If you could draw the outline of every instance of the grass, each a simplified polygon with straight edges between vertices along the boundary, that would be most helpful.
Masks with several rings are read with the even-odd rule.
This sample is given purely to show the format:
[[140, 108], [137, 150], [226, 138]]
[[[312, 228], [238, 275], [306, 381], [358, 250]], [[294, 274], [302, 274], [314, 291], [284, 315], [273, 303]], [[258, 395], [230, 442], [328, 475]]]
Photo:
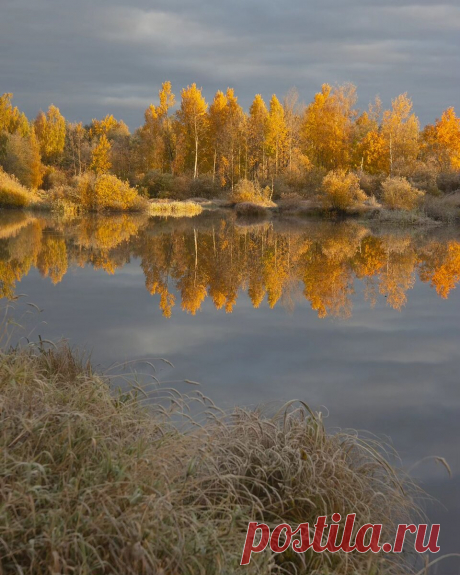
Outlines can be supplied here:
[[192, 217], [198, 215], [203, 212], [203, 207], [198, 203], [191, 201], [180, 201], [159, 200], [155, 201], [150, 201], [148, 205], [147, 211], [149, 215], [157, 216], [180, 217]]
[[[223, 413], [198, 392], [187, 397], [159, 388], [150, 397], [137, 387], [128, 393], [113, 395], [114, 381], [93, 372], [92, 367], [64, 344], [50, 348], [42, 344], [0, 352], [0, 549], [1, 573], [66, 574], [222, 574], [245, 573], [380, 574], [407, 573], [404, 557], [367, 554], [272, 554], [268, 551], [253, 556], [250, 566], [242, 569], [239, 564], [248, 522], [255, 520], [273, 524], [313, 521], [318, 515], [357, 512], [359, 523], [384, 523], [384, 535], [394, 536], [396, 524], [414, 518], [413, 484], [390, 464], [380, 443], [359, 439], [355, 433], [327, 433], [321, 417], [303, 403], [291, 402], [274, 415], [239, 409], [230, 414]], [[191, 417], [200, 408], [202, 416]]]

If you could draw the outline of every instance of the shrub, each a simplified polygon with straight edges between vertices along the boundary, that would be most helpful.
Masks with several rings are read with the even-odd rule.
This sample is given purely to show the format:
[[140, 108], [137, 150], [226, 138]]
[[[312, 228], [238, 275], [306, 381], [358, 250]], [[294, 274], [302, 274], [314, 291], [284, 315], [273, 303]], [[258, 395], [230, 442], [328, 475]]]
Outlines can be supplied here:
[[374, 196], [377, 198], [379, 198], [381, 194], [381, 188], [382, 180], [386, 177], [378, 174], [369, 174], [365, 172], [360, 172], [359, 176], [359, 180], [360, 188], [369, 196]]
[[305, 173], [305, 180], [303, 192], [303, 195], [308, 196], [317, 196], [319, 190], [321, 190], [322, 184], [324, 178], [327, 174], [327, 170], [321, 167], [313, 167]]
[[443, 192], [448, 193], [454, 192], [460, 189], [460, 171], [449, 171], [447, 172], [443, 172], [438, 176], [437, 181], [437, 185], [439, 189]]
[[344, 210], [351, 208], [364, 201], [367, 197], [365, 193], [361, 190], [358, 177], [352, 173], [348, 173], [344, 170], [336, 170], [328, 173], [323, 180], [321, 190], [322, 194], [321, 198], [323, 206], [328, 209], [340, 210]]
[[81, 203], [83, 208], [92, 211], [101, 211], [105, 210], [116, 211], [135, 210], [141, 208], [143, 202], [135, 189], [130, 187], [128, 183], [123, 181], [112, 175], [108, 174], [102, 174], [95, 176], [92, 174], [86, 174], [78, 179], [78, 190]]
[[47, 191], [41, 191], [39, 192], [42, 202], [43, 209], [47, 209], [53, 211], [58, 212], [63, 215], [75, 216], [80, 213], [82, 208], [81, 199], [78, 189], [70, 185], [59, 185]]
[[48, 167], [44, 173], [42, 185], [42, 189], [49, 190], [67, 185], [68, 181], [66, 174], [62, 171], [53, 167]]
[[383, 201], [385, 206], [391, 209], [411, 210], [415, 208], [424, 194], [419, 190], [410, 184], [410, 183], [406, 178], [395, 176], [397, 177], [389, 177], [382, 183]]
[[427, 163], [417, 162], [416, 168], [414, 170], [409, 179], [410, 183], [416, 188], [422, 191], [435, 196], [440, 194], [437, 182], [439, 171], [435, 165], [431, 163]]
[[200, 197], [204, 198], [209, 199], [213, 198], [219, 195], [220, 190], [218, 185], [217, 180], [213, 182], [212, 176], [206, 175], [202, 175], [195, 179], [190, 182], [189, 189], [189, 197]]
[[149, 198], [162, 198], [169, 197], [174, 188], [174, 176], [170, 174], [165, 174], [155, 170], [151, 170], [142, 177], [139, 183], [139, 188], [142, 189]]
[[0, 207], [21, 208], [26, 207], [36, 200], [34, 194], [21, 185], [15, 177], [4, 172], [2, 168], [0, 168]]
[[264, 205], [272, 204], [271, 199], [271, 191], [269, 187], [261, 188], [258, 182], [253, 182], [246, 179], [241, 179], [230, 193], [229, 200], [235, 203], [243, 203], [247, 202]]
[[460, 217], [460, 192], [449, 194], [442, 197], [438, 197], [426, 196], [423, 206], [424, 211], [428, 217], [441, 221], [452, 223]]
[[217, 184], [213, 182], [212, 177], [208, 175], [202, 175], [195, 179], [191, 179], [186, 176], [175, 176], [169, 173], [162, 173], [156, 170], [151, 170], [141, 177], [138, 183], [139, 189], [149, 198], [183, 200], [195, 197], [202, 197], [208, 199], [217, 196], [220, 190]]

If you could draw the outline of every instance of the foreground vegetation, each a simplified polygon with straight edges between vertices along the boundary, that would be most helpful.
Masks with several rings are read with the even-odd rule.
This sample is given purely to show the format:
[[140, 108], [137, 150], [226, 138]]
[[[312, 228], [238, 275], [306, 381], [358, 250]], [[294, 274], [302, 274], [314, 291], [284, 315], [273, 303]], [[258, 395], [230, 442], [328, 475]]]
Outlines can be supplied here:
[[[48, 349], [42, 344], [0, 353], [0, 451], [3, 455], [0, 476], [0, 569], [6, 575], [10, 573], [153, 574], [240, 573], [239, 563], [248, 522], [255, 519], [270, 524], [312, 522], [319, 515], [357, 513], [358, 523], [383, 523], [382, 537], [394, 537], [396, 523], [418, 518], [412, 497], [417, 492], [411, 482], [390, 464], [379, 443], [359, 439], [354, 433], [327, 434], [321, 418], [302, 403], [288, 404], [272, 417], [239, 409], [230, 415], [221, 412], [200, 394], [185, 397], [158, 388], [148, 397], [137, 385], [132, 391], [114, 396], [111, 389], [117, 383], [97, 374], [65, 345]], [[354, 553], [290, 554], [272, 555], [269, 551], [253, 556], [251, 564], [240, 571], [246, 573], [390, 574], [408, 572], [404, 557]], [[196, 414], [194, 424], [188, 415], [189, 409]]]
[[[280, 210], [286, 203], [304, 212], [306, 201], [323, 211], [345, 213], [367, 210], [374, 214], [381, 209], [396, 213], [396, 220], [401, 221], [400, 212], [411, 212], [406, 221], [423, 222], [428, 218], [453, 221], [459, 217], [458, 201], [452, 202], [449, 196], [460, 190], [460, 121], [453, 108], [448, 108], [434, 124], [421, 128], [409, 97], [404, 93], [393, 100], [390, 109], [384, 110], [378, 98], [365, 111], [356, 109], [356, 88], [350, 84], [334, 87], [324, 84], [308, 106], [300, 104], [298, 94], [293, 90], [281, 101], [273, 94], [268, 108], [260, 95], [255, 97], [248, 114], [242, 109], [233, 90], [218, 91], [209, 106], [196, 84], [182, 90], [180, 102], [175, 111], [176, 101], [170, 82], [165, 82], [159, 92], [158, 103], [145, 109], [145, 123], [132, 134], [124, 122], [109, 115], [86, 125], [67, 122], [55, 105], [31, 121], [12, 104], [10, 93], [0, 97], [0, 201], [0, 207], [36, 207], [66, 211], [153, 211], [147, 201], [152, 198], [177, 201], [197, 198], [225, 200], [243, 215], [259, 215], [275, 204]], [[171, 213], [188, 212], [171, 207]]]

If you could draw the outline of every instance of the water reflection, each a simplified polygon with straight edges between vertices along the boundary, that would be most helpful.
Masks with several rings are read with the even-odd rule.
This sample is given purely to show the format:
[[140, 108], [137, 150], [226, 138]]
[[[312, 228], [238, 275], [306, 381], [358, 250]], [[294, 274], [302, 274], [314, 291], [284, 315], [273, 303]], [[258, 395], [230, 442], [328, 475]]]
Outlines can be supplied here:
[[356, 222], [331, 223], [325, 222], [306, 222], [296, 225], [280, 222], [267, 222], [256, 225], [241, 225], [230, 217], [208, 217], [174, 223], [142, 216], [126, 215], [69, 220], [11, 212], [0, 215], [0, 297], [12, 298], [18, 290], [18, 282], [34, 268], [55, 284], [60, 282], [72, 266], [88, 266], [113, 274], [134, 258], [138, 258], [145, 277], [146, 289], [157, 298], [163, 315], [169, 318], [177, 307], [194, 316], [206, 298], [210, 298], [216, 309], [231, 313], [237, 304], [239, 292], [246, 291], [255, 309], [266, 299], [270, 308], [280, 305], [292, 311], [298, 300], [305, 297], [321, 319], [328, 316], [346, 318], [352, 316], [352, 297], [356, 280], [365, 282], [364, 296], [372, 308], [380, 296], [385, 298], [389, 307], [399, 310], [406, 304], [408, 292], [414, 285], [416, 277], [432, 286], [440, 297], [447, 298], [460, 279], [460, 243], [453, 230], [380, 229], [376, 231]]

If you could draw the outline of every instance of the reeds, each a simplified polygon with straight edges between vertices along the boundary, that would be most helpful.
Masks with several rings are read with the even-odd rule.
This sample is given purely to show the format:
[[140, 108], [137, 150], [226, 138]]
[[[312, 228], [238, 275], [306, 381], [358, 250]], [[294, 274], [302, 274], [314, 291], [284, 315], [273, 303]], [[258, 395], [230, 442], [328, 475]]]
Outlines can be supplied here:
[[[248, 522], [256, 520], [273, 524], [312, 522], [320, 515], [356, 513], [359, 523], [383, 523], [385, 535], [394, 536], [396, 523], [414, 518], [413, 484], [392, 466], [378, 443], [359, 439], [355, 433], [327, 433], [320, 414], [313, 413], [306, 404], [292, 402], [270, 417], [259, 411], [238, 410], [225, 415], [198, 392], [186, 398], [171, 390], [166, 396], [157, 388], [155, 400], [139, 390], [114, 396], [108, 379], [97, 374], [65, 345], [47, 349], [43, 341], [39, 346], [0, 353], [0, 553], [2, 573], [65, 574], [217, 574], [248, 573], [387, 574], [408, 572], [403, 558], [370, 554], [314, 553], [254, 554], [250, 565], [243, 570], [239, 564]], [[200, 423], [190, 416], [194, 405], [202, 406]]]

